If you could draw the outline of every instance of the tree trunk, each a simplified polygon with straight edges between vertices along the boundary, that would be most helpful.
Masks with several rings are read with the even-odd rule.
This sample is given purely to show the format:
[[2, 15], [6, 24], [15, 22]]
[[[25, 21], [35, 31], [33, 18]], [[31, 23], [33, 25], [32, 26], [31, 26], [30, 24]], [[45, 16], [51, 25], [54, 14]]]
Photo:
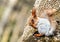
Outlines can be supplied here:
[[[41, 14], [41, 12], [43, 12], [43, 10], [45, 10], [45, 9], [52, 9], [53, 8], [57, 9], [57, 13], [56, 14], [58, 15], [58, 18], [60, 15], [57, 14], [60, 14], [58, 11], [60, 11], [60, 0], [45, 0], [43, 1], [43, 0], [42, 1], [40, 0], [39, 1], [41, 1], [41, 2], [39, 3], [39, 7], [36, 8], [39, 8], [37, 9], [38, 12], [37, 12], [38, 17]], [[51, 39], [50, 37], [43, 37], [36, 42], [44, 42], [44, 41], [49, 42], [50, 41], [50, 42], [57, 42], [60, 41], [60, 37], [59, 37], [60, 36], [60, 33], [59, 32], [60, 32], [60, 30], [59, 29], [56, 30], [59, 31], [59, 32], [57, 32], [58, 34], [55, 36], [52, 37]], [[35, 3], [36, 5], [34, 5], [35, 6], [37, 5], [38, 1], [36, 0], [36, 3]], [[57, 21], [57, 18], [55, 14], [55, 17]], [[59, 19], [59, 18], [58, 19]], [[57, 27], [58, 28], [58, 27]], [[58, 35], [59, 35], [59, 36]]]

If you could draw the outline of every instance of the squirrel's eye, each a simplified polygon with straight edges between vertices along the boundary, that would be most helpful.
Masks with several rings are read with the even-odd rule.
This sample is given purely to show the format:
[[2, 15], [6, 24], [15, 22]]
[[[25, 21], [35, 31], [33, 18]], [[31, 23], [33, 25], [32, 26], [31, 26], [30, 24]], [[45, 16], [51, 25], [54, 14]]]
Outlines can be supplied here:
[[33, 19], [31, 20], [34, 25], [34, 20]]

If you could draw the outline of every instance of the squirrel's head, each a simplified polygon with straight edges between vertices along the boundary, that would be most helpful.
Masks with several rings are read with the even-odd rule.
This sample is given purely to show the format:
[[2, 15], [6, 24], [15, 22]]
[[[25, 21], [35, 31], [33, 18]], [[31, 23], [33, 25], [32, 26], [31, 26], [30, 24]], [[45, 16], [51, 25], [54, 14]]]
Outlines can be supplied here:
[[32, 26], [37, 24], [38, 17], [36, 13], [36, 8], [34, 6], [31, 12], [32, 14], [31, 13], [31, 18], [29, 24]]

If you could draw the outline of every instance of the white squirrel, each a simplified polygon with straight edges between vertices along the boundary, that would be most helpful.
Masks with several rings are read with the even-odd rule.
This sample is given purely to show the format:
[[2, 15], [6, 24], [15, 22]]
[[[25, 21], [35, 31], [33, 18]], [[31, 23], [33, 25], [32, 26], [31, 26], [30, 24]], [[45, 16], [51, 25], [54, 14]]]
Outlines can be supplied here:
[[44, 10], [42, 14], [41, 14], [39, 18], [36, 14], [36, 9], [34, 7], [32, 10], [32, 15], [31, 19], [29, 23], [32, 27], [37, 28], [39, 33], [43, 35], [44, 33], [46, 36], [53, 35], [54, 30], [55, 32], [56, 26], [57, 24], [55, 18], [54, 20], [53, 14], [58, 10], [54, 9], [48, 9]]
[[38, 32], [41, 34], [45, 34], [46, 36], [53, 35], [53, 31], [55, 31], [55, 29], [51, 28], [51, 25], [49, 20], [44, 18], [39, 18], [38, 22], [36, 27], [37, 27]]

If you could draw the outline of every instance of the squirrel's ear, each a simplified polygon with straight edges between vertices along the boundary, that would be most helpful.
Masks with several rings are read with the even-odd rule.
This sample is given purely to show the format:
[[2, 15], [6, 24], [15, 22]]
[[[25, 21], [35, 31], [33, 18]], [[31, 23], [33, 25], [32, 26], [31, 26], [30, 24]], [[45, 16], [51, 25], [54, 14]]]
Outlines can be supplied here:
[[32, 15], [35, 19], [36, 15], [36, 9], [37, 8], [33, 7], [32, 11]]

